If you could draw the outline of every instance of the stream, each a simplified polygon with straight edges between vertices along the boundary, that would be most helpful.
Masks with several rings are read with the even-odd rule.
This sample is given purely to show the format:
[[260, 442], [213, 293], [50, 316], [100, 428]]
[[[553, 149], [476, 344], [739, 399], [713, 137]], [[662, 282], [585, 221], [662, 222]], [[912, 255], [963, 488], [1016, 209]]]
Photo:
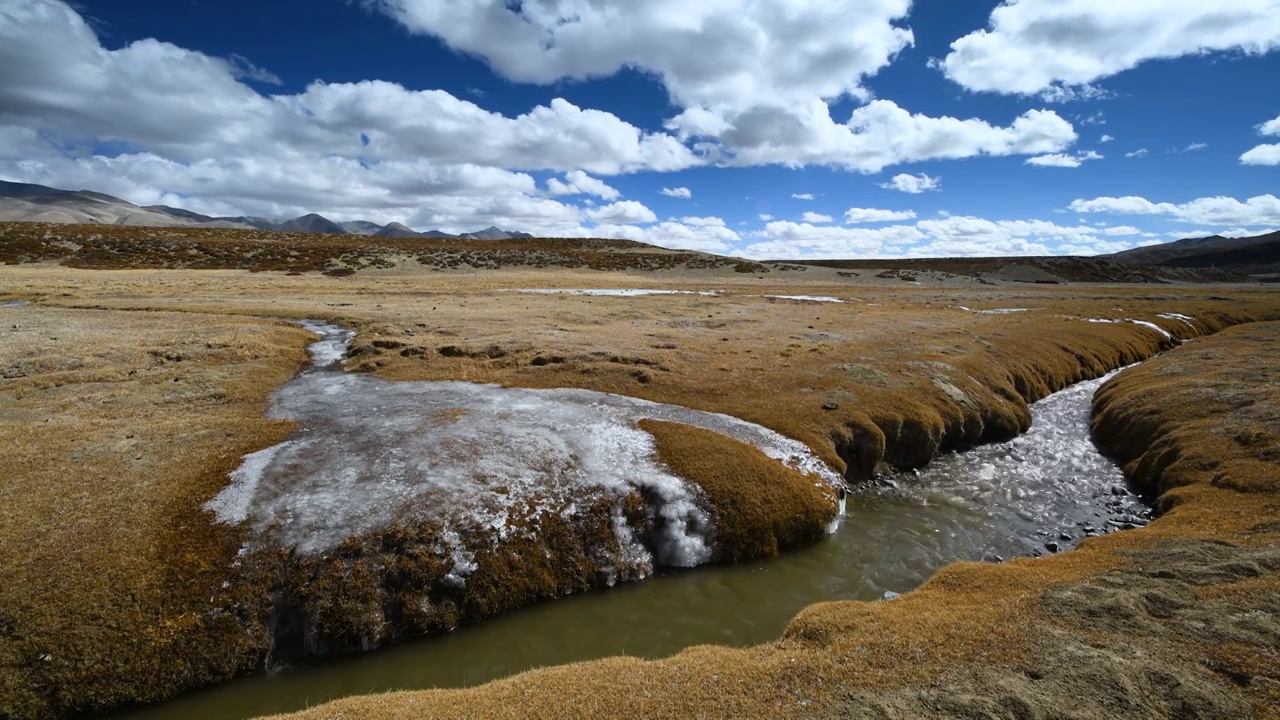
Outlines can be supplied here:
[[[616, 655], [660, 658], [697, 644], [747, 646], [775, 640], [798, 611], [811, 603], [835, 600], [878, 600], [916, 588], [944, 565], [961, 560], [992, 561], [1065, 551], [1087, 536], [1147, 524], [1152, 511], [1127, 488], [1121, 470], [1097, 452], [1089, 436], [1090, 402], [1105, 377], [1077, 384], [1032, 405], [1033, 427], [1013, 441], [940, 457], [923, 471], [852, 488], [844, 517], [825, 542], [766, 561], [736, 565], [704, 565], [680, 571], [660, 569], [649, 579], [548, 602], [440, 636], [425, 638], [369, 653], [288, 668], [185, 695], [169, 702], [116, 715], [121, 718], [191, 720], [250, 717], [297, 710], [345, 696], [386, 691], [471, 686], [534, 668]], [[436, 389], [469, 397], [477, 391], [460, 383], [395, 383], [331, 372], [314, 375], [291, 400], [287, 388], [279, 407], [305, 408], [342, 382], [372, 383], [358, 391], [373, 394], [367, 412], [394, 414], [396, 402], [423, 404]], [[326, 499], [308, 516], [305, 504], [283, 513], [277, 506], [261, 522], [288, 516], [318, 532], [324, 545], [351, 532], [351, 519], [327, 511], [334, 506]], [[577, 390], [551, 395], [515, 391], [523, 403], [567, 399], [626, 424], [635, 414], [650, 416], [656, 409], [642, 401], [608, 401], [603, 408]], [[711, 414], [678, 409], [670, 411], [769, 443], [792, 464], [804, 465], [809, 459], [784, 440]], [[325, 337], [310, 348], [317, 368], [337, 363], [351, 338], [331, 326], [309, 324]], [[214, 511], [252, 521], [253, 510], [244, 493], [219, 495]], [[276, 541], [305, 543], [309, 533], [286, 535]], [[388, 391], [416, 386], [407, 401]], [[346, 415], [366, 411], [347, 405]], [[256, 472], [279, 459], [272, 455]]]

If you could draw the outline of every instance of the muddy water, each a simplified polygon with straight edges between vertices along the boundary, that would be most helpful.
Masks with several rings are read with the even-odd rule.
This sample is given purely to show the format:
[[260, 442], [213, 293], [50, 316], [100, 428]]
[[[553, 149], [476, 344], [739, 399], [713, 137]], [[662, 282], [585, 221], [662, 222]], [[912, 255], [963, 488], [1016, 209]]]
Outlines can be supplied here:
[[872, 600], [916, 587], [942, 566], [957, 560], [992, 560], [1065, 550], [1087, 535], [1145, 523], [1149, 510], [1126, 489], [1118, 468], [1097, 453], [1088, 437], [1089, 403], [1102, 378], [1076, 385], [1033, 406], [1033, 429], [1011, 442], [941, 458], [923, 472], [855, 490], [849, 497], [847, 516], [830, 538], [814, 547], [765, 562], [736, 566], [705, 567], [660, 575], [643, 582], [559, 600], [438, 637], [307, 667], [287, 668], [123, 715], [130, 718], [241, 718], [299, 709], [342, 696], [392, 690], [469, 686], [538, 667], [616, 655], [658, 658], [696, 644], [751, 645], [776, 639], [792, 616], [809, 603], [839, 599]]

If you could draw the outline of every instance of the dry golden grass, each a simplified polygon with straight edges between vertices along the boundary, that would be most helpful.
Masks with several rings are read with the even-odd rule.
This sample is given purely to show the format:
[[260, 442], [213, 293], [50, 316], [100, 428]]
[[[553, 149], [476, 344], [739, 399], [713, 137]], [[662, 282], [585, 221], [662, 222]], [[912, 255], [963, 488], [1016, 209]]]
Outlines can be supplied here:
[[163, 313], [100, 312], [31, 307], [4, 313], [0, 361], [6, 378], [0, 386], [0, 569], [0, 717], [26, 718], [165, 696], [175, 687], [218, 681], [242, 672], [262, 638], [244, 636], [233, 617], [208, 614], [212, 608], [255, 599], [235, 597], [220, 588], [238, 547], [234, 534], [211, 525], [199, 505], [219, 490], [244, 453], [281, 440], [292, 430], [288, 423], [263, 419], [266, 395], [302, 365], [304, 332], [278, 323], [241, 318]]
[[[0, 494], [5, 523], [0, 568], [23, 581], [0, 591], [0, 670], [0, 714], [37, 715], [153, 698], [229, 676], [262, 658], [267, 638], [243, 632], [264, 594], [217, 596], [215, 604], [240, 603], [242, 616], [208, 620], [209, 591], [220, 587], [239, 539], [198, 511], [244, 454], [282, 439], [289, 428], [262, 418], [265, 397], [301, 363], [306, 334], [280, 324], [240, 316], [316, 317], [339, 321], [358, 330], [352, 368], [394, 379], [464, 379], [532, 387], [583, 387], [731, 414], [799, 439], [852, 477], [866, 476], [882, 461], [911, 468], [943, 449], [1009, 436], [1027, 424], [1026, 402], [1080, 379], [1151, 355], [1169, 343], [1136, 324], [1089, 324], [1078, 317], [1142, 318], [1181, 335], [1193, 330], [1155, 314], [1174, 311], [1197, 317], [1197, 332], [1280, 316], [1275, 292], [1184, 287], [1057, 287], [949, 285], [907, 287], [843, 277], [823, 269], [750, 278], [729, 268], [650, 274], [528, 270], [442, 274], [403, 269], [338, 278], [225, 271], [81, 270], [40, 265], [0, 268], [0, 299], [19, 297], [39, 303], [2, 316], [38, 328], [25, 343], [0, 348], [5, 365], [24, 362], [30, 371], [0, 389], [6, 483]], [[1217, 533], [1236, 491], [1199, 483], [1176, 491], [1184, 502], [1144, 533], [1110, 536], [1053, 561], [948, 568], [919, 592], [891, 604], [817, 606], [800, 615], [779, 644], [741, 651], [704, 647], [655, 664], [620, 659], [524, 676], [475, 691], [397, 696], [330, 706], [316, 712], [391, 717], [425, 715], [760, 714], [809, 711], [834, 697], [835, 686], [901, 685], [965, 663], [1015, 664], [1033, 655], [1036, 641], [1022, 627], [1048, 586], [1084, 580], [1125, 562], [1113, 552], [1146, 537]], [[479, 558], [472, 604], [392, 602], [427, 611], [390, 623], [369, 609], [383, 607], [387, 589], [360, 561], [415, 541], [390, 534], [323, 565], [299, 567], [291, 583], [312, 593], [299, 602], [334, 626], [339, 645], [381, 632], [391, 639], [475, 620], [549, 595], [599, 529], [568, 527], [546, 541], [567, 558], [565, 567], [531, 568], [508, 557]], [[726, 296], [579, 297], [510, 293], [502, 289], [550, 286], [720, 289]], [[766, 299], [765, 294], [830, 294], [858, 301], [840, 305]], [[663, 439], [671, 463], [692, 462], [695, 437]], [[425, 561], [403, 565], [408, 587], [439, 574]], [[1276, 513], [1275, 508], [1242, 506], [1229, 528]], [[1031, 307], [1034, 312], [984, 316], [955, 307]], [[262, 566], [242, 569], [244, 587], [263, 588]], [[114, 512], [125, 506], [152, 519], [123, 523]], [[711, 486], [732, 479], [693, 463]], [[84, 367], [59, 369], [82, 346], [83, 352]], [[67, 432], [43, 432], [44, 419]]]

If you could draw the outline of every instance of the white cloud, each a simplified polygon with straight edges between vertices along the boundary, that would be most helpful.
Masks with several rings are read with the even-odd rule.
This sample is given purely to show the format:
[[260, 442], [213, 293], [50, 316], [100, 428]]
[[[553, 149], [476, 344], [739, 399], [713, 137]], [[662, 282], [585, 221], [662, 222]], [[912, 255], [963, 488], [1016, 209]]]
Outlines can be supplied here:
[[1280, 144], [1261, 144], [1242, 154], [1240, 158], [1242, 164], [1251, 165], [1271, 166], [1280, 165]]
[[799, 200], [811, 201], [815, 199], [814, 195], [810, 193], [801, 193], [797, 194], [792, 194], [791, 198]]
[[587, 210], [586, 214], [589, 219], [601, 225], [616, 224], [644, 224], [656, 222], [658, 217], [647, 207], [637, 201], [621, 201], [607, 205]]
[[670, 197], [684, 199], [691, 199], [692, 195], [690, 190], [685, 187], [667, 188], [663, 187], [660, 192], [663, 195]]
[[[1079, 101], [1089, 101], [1106, 99], [1112, 97], [1112, 93], [1095, 85], [1086, 84], [1077, 86], [1070, 86], [1054, 85], [1041, 92], [1039, 96], [1043, 101], [1051, 103], [1065, 103]], [[1104, 121], [1097, 124], [1105, 124]]]
[[1149, 151], [1145, 148], [1141, 148], [1127, 153], [1125, 155], [1126, 158], [1139, 158], [1143, 157], [1147, 155]]
[[733, 252], [733, 244], [741, 239], [737, 233], [721, 224], [666, 221], [645, 227], [633, 225], [604, 225], [576, 232], [574, 236], [630, 239], [670, 248], [684, 249], [725, 254]]
[[1225, 4], [1185, 0], [1008, 0], [993, 10], [988, 27], [957, 39], [940, 65], [948, 77], [971, 90], [1026, 94], [1052, 92], [1054, 88], [1077, 88], [1134, 67], [1149, 60], [1229, 50], [1261, 55], [1280, 46], [1280, 4], [1273, 0], [1233, 0]]
[[1280, 224], [1280, 198], [1269, 194], [1250, 198], [1243, 202], [1230, 197], [1207, 197], [1180, 204], [1168, 203], [1155, 203], [1140, 196], [1112, 197], [1100, 197], [1089, 200], [1077, 199], [1069, 206], [1072, 211], [1083, 213], [1106, 213], [1132, 215], [1163, 215], [1179, 220], [1198, 224], [1251, 226]]
[[680, 218], [680, 223], [691, 226], [700, 227], [726, 227], [726, 223], [722, 218], [713, 216], [702, 217], [692, 216]]
[[1099, 143], [1107, 143], [1112, 141], [1115, 139], [1112, 135], [1105, 134], [1101, 136]]
[[[1280, 165], [1280, 144], [1261, 144], [1242, 154], [1240, 160], [1242, 164], [1271, 166]], [[1280, 116], [1257, 127], [1259, 134], [1265, 136], [1280, 135]]]
[[[468, 231], [494, 224], [541, 234], [570, 235], [589, 219], [580, 208], [545, 197], [524, 169], [565, 172], [546, 186], [551, 194], [586, 193], [617, 200], [617, 191], [591, 175], [652, 170], [676, 170], [704, 163], [678, 139], [665, 133], [646, 133], [609, 113], [579, 107], [559, 99], [511, 118], [440, 91], [411, 91], [392, 83], [373, 81], [337, 84], [314, 83], [298, 94], [263, 95], [241, 80], [271, 83], [269, 74], [241, 58], [222, 60], [156, 40], [141, 40], [112, 51], [104, 48], [80, 15], [59, 0], [8, 0], [0, 4], [0, 175], [12, 180], [105, 191], [139, 203], [161, 202], [209, 214], [249, 214], [283, 217], [318, 211], [337, 219], [397, 220], [415, 227]], [[86, 150], [100, 141], [129, 149], [111, 157]]]
[[845, 222], [849, 224], [877, 223], [882, 222], [897, 222], [916, 218], [916, 213], [910, 210], [900, 211], [866, 208], [851, 208], [845, 212]]
[[928, 191], [939, 190], [941, 179], [937, 177], [932, 177], [923, 173], [918, 175], [900, 174], [895, 176], [888, 182], [882, 183], [880, 187], [912, 194], [918, 194]]
[[1010, 220], [994, 221], [978, 217], [953, 216], [940, 219], [923, 220], [911, 225], [895, 225], [878, 228], [847, 228], [788, 222], [772, 222], [754, 236], [755, 241], [742, 248], [742, 253], [749, 257], [778, 259], [961, 256], [988, 256], [1078, 254], [1098, 254], [1114, 252], [1133, 246], [1133, 241], [1107, 239], [1114, 237], [1148, 237], [1149, 233], [1127, 226], [1114, 227], [1064, 226], [1040, 220]]
[[763, 222], [768, 222], [774, 219], [773, 215], [763, 213], [758, 215], [758, 218]]
[[614, 188], [580, 170], [575, 170], [567, 173], [563, 182], [555, 178], [547, 179], [548, 192], [554, 196], [583, 194], [596, 196], [606, 200], [615, 200], [621, 197], [621, 193]]
[[565, 78], [584, 79], [610, 76], [628, 66], [659, 76], [674, 101], [682, 107], [743, 110], [755, 106], [761, 98], [770, 98], [780, 106], [845, 95], [866, 96], [860, 82], [888, 64], [895, 54], [913, 43], [912, 31], [894, 24], [907, 16], [910, 0], [843, 0], [797, 3], [786, 0], [762, 0], [750, 3], [673, 0], [510, 3], [505, 0], [365, 0], [416, 32], [433, 35], [454, 49], [482, 58], [497, 72], [515, 81], [547, 84]]
[[763, 232], [759, 234], [760, 240], [744, 247], [742, 251], [746, 257], [783, 259], [809, 257], [825, 257], [830, 258], [882, 256], [886, 248], [923, 240], [925, 236], [913, 226], [892, 226], [874, 229], [860, 228], [846, 228], [780, 221], [768, 223]]
[[731, 165], [783, 164], [792, 167], [815, 165], [833, 166], [872, 174], [892, 165], [931, 160], [1051, 153], [1061, 151], [1075, 142], [1077, 135], [1071, 124], [1052, 111], [1031, 109], [1003, 128], [976, 118], [931, 117], [910, 112], [889, 100], [874, 100], [853, 110], [847, 122], [839, 123], [832, 118], [827, 103], [815, 98], [811, 102], [783, 107], [760, 105], [745, 111], [716, 115], [715, 122], [708, 122], [705, 111], [687, 111], [668, 121], [667, 127], [684, 140], [701, 140], [701, 146], [720, 163]]
[[822, 224], [827, 223], [831, 223], [834, 219], [829, 215], [809, 211], [803, 214], [802, 218], [805, 223]]
[[1202, 142], [1194, 142], [1184, 147], [1172, 149], [1168, 152], [1173, 153], [1184, 153], [1195, 152], [1207, 148], [1209, 144]]
[[1025, 164], [1047, 167], [1078, 168], [1085, 161], [1103, 159], [1103, 155], [1091, 150], [1079, 152], [1073, 155], [1061, 154], [1051, 154], [1032, 157], [1026, 160]]

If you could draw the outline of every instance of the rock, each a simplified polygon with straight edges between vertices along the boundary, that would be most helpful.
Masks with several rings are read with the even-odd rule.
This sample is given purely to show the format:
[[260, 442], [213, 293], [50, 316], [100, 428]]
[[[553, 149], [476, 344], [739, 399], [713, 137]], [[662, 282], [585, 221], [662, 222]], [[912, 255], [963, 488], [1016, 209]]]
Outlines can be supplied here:
[[834, 402], [828, 402], [823, 405], [821, 409], [828, 411], [833, 411], [839, 409], [839, 405]]
[[997, 554], [989, 554], [983, 557], [983, 562], [999, 564], [1004, 562], [1004, 558]]
[[901, 597], [900, 594], [892, 591], [885, 591], [882, 597], [882, 601], [889, 601], [897, 599]]
[[1061, 532], [1059, 535], [1059, 539], [1063, 541], [1070, 541], [1074, 538], [1072, 535], [1066, 532]]
[[1057, 553], [1060, 548], [1059, 543], [1054, 541], [1050, 541], [1045, 543], [1045, 548], [1049, 551], [1053, 553]]
[[454, 358], [467, 356], [468, 354], [466, 350], [460, 347], [453, 345], [448, 345], [439, 348], [438, 352], [441, 356]]

